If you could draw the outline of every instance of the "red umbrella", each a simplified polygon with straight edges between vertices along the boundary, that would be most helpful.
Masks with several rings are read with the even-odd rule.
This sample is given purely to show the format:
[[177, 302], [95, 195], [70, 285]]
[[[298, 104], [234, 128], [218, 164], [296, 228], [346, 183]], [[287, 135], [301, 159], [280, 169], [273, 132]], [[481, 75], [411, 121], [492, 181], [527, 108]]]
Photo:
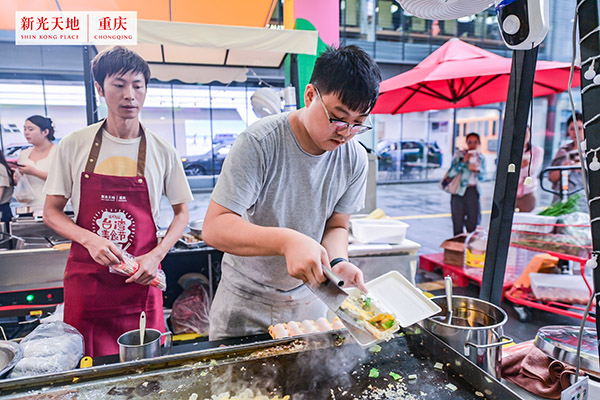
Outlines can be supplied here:
[[[506, 101], [512, 60], [474, 46], [455, 38], [447, 42], [412, 69], [382, 82], [380, 86], [380, 95], [372, 112], [380, 114], [392, 114], [444, 109], [470, 107], [492, 103]], [[533, 97], [563, 92], [567, 90], [570, 64], [561, 62], [537, 61]], [[575, 68], [573, 86], [580, 86], [579, 68]]]

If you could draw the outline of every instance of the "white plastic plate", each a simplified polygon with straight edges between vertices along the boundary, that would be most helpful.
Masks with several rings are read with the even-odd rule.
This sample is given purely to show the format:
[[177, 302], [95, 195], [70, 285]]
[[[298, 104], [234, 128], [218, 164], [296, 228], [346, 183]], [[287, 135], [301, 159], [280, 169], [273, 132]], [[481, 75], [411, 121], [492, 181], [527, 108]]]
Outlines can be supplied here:
[[[438, 313], [441, 312], [441, 308], [422, 293], [422, 291], [410, 283], [403, 275], [396, 271], [391, 271], [366, 283], [366, 286], [369, 291], [368, 296], [372, 297], [379, 301], [384, 308], [394, 314], [400, 326], [407, 327]], [[370, 346], [378, 341], [374, 340], [368, 343], [358, 342], [362, 346]], [[330, 321], [336, 316], [329, 310], [328, 317]], [[350, 294], [357, 290], [356, 288], [347, 288], [346, 291]]]
[[375, 297], [385, 308], [393, 313], [402, 327], [407, 327], [440, 312], [441, 308], [431, 300], [419, 289], [410, 283], [403, 275], [396, 271], [391, 271], [366, 283], [366, 286], [369, 291], [369, 295]]

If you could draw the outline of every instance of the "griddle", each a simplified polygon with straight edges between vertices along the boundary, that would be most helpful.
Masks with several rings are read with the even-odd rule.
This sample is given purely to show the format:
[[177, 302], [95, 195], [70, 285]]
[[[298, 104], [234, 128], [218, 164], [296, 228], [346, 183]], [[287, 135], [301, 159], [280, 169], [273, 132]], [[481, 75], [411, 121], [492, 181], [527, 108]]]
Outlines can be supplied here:
[[[353, 341], [346, 331], [329, 332], [292, 338], [191, 352], [132, 362], [102, 366], [31, 378], [22, 378], [0, 382], [0, 398], [41, 400], [46, 399], [189, 399], [194, 393], [201, 399], [228, 391], [233, 395], [249, 388], [264, 395], [290, 395], [293, 400], [310, 399], [454, 399], [520, 399], [517, 395], [431, 334], [420, 327], [407, 330], [405, 334], [381, 345], [381, 351], [377, 353], [364, 349]], [[372, 368], [378, 369], [379, 377], [368, 377]], [[389, 372], [399, 374], [401, 379], [396, 381]], [[409, 380], [408, 375], [417, 374], [417, 380]], [[441, 363], [442, 369], [436, 368], [436, 363]]]

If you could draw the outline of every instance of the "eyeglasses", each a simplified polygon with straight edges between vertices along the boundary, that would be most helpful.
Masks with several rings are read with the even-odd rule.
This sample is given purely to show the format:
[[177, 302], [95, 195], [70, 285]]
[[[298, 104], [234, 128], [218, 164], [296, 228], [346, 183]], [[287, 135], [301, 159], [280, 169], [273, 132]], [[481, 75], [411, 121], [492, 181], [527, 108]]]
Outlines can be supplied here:
[[345, 121], [337, 119], [331, 118], [323, 101], [318, 88], [314, 86], [320, 101], [322, 105], [327, 117], [329, 121], [329, 129], [337, 133], [348, 129], [350, 134], [355, 135], [359, 135], [368, 131], [372, 129], [372, 126], [365, 125], [359, 124], [351, 124]]

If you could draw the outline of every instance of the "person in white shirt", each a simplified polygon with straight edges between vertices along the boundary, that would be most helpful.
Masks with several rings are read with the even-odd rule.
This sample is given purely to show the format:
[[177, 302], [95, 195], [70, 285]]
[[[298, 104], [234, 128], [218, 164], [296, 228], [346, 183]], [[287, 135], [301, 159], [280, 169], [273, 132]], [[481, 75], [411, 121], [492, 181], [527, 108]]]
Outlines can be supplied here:
[[[56, 147], [53, 143], [55, 130], [51, 119], [40, 115], [34, 115], [26, 119], [24, 126], [24, 135], [28, 143], [33, 146], [21, 151], [18, 162], [17, 169], [22, 175], [26, 177], [33, 191], [34, 199], [26, 204], [32, 207], [35, 215], [41, 215], [43, 208], [45, 197], [43, 189], [55, 153]], [[15, 174], [15, 180], [18, 184], [18, 174]]]
[[[140, 123], [139, 114], [144, 103], [150, 72], [147, 62], [134, 52], [123, 47], [117, 46], [98, 54], [91, 63], [97, 91], [106, 101], [108, 116], [105, 120], [73, 133], [61, 140], [45, 188], [46, 197], [44, 216], [46, 224], [63, 236], [73, 241], [65, 270], [64, 287], [65, 308], [64, 321], [78, 329], [84, 335], [86, 355], [93, 357], [118, 353], [117, 337], [126, 332], [138, 328], [140, 312], [145, 311], [147, 326], [165, 332], [162, 291], [151, 285], [157, 276], [161, 261], [185, 230], [189, 216], [187, 203], [192, 197], [179, 156], [172, 146]], [[159, 217], [159, 202], [163, 192], [172, 205], [174, 217], [162, 241], [157, 244], [156, 223]], [[130, 277], [109, 273], [109, 267], [124, 260], [124, 251], [135, 256], [139, 269]], [[61, 211], [70, 198], [76, 215], [75, 223]]]

